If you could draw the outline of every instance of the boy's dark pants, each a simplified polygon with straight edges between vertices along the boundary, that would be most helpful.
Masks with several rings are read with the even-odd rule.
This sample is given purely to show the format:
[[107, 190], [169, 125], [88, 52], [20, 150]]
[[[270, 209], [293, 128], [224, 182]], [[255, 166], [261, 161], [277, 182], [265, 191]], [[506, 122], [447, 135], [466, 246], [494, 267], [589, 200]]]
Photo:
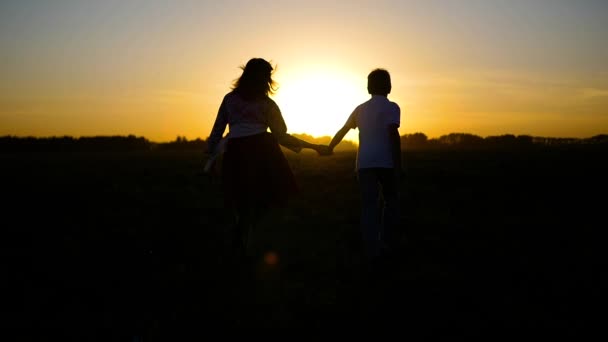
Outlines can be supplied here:
[[[363, 241], [369, 257], [373, 259], [381, 255], [384, 249], [388, 247], [394, 246], [398, 239], [399, 219], [399, 193], [397, 176], [394, 168], [363, 168], [358, 170], [358, 177], [361, 195], [361, 229]], [[378, 196], [382, 193], [382, 197]]]

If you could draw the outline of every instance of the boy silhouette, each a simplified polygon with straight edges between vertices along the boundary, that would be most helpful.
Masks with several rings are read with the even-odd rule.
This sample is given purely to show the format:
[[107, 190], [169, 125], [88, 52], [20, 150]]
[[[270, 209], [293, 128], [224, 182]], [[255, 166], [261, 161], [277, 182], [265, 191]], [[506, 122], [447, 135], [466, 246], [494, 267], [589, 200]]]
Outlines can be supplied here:
[[[400, 123], [400, 107], [395, 103], [389, 100], [387, 96], [391, 91], [391, 77], [386, 69], [375, 69], [368, 76], [367, 89], [372, 98], [356, 107], [344, 125], [335, 135], [329, 145], [330, 153], [343, 138], [350, 129], [359, 128], [359, 145], [357, 153], [356, 168], [359, 184], [361, 200], [361, 217], [360, 221], [362, 237], [367, 255], [372, 265], [396, 244], [396, 234], [399, 223], [399, 204], [398, 179], [401, 169], [401, 157], [400, 138], [398, 130]], [[380, 193], [383, 200], [379, 206]]]

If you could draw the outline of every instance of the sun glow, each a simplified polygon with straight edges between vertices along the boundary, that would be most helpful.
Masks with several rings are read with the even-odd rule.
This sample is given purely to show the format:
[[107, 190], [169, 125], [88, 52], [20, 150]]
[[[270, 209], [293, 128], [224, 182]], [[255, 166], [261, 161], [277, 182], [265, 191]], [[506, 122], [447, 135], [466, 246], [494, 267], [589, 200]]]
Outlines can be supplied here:
[[[369, 95], [366, 89], [366, 79], [345, 74], [334, 71], [316, 70], [309, 73], [305, 72], [295, 75], [287, 75], [284, 80], [280, 80], [280, 88], [275, 96], [275, 100], [280, 107], [288, 128], [288, 133], [304, 133], [315, 136], [332, 136], [341, 128], [357, 105], [369, 99]], [[358, 141], [356, 131], [352, 130], [345, 136], [345, 140]]]

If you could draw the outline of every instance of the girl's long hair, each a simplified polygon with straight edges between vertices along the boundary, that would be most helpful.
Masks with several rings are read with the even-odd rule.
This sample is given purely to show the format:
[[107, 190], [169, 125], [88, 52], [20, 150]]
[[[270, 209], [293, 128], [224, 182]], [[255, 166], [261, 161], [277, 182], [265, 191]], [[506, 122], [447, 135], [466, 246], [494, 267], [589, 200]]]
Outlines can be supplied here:
[[261, 58], [253, 58], [248, 61], [246, 65], [241, 67], [243, 71], [242, 75], [233, 83], [232, 89], [240, 95], [246, 100], [257, 100], [273, 94], [277, 89], [276, 83], [272, 78], [272, 76], [274, 69], [269, 62]]

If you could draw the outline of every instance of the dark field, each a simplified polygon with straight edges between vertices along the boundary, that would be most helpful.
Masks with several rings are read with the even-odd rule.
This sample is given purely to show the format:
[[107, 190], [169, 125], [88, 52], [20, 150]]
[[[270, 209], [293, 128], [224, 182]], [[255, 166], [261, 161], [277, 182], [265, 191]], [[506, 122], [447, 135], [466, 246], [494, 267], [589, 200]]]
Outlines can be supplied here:
[[[223, 208], [219, 181], [202, 174], [202, 152], [184, 151], [1, 154], [1, 186], [3, 199], [3, 249], [9, 253], [4, 280], [9, 286], [9, 325], [45, 335], [58, 333], [78, 339], [135, 340], [173, 340], [175, 333], [205, 337], [209, 330], [244, 327], [342, 328], [352, 332], [379, 325], [400, 329], [405, 334], [421, 333], [429, 336], [481, 334], [488, 331], [503, 332], [519, 328], [534, 328], [576, 334], [603, 322], [601, 296], [605, 290], [603, 248], [605, 241], [608, 161], [606, 150], [547, 149], [522, 152], [459, 151], [405, 152], [406, 171], [402, 181], [402, 244], [386, 271], [370, 279], [363, 270], [358, 237], [359, 202], [354, 167], [355, 153], [341, 153], [328, 157], [286, 152], [302, 190], [287, 208], [270, 212], [256, 232], [252, 248], [253, 262], [238, 265], [231, 259], [226, 239], [231, 216]], [[263, 263], [265, 252], [277, 253], [277, 265]]]

